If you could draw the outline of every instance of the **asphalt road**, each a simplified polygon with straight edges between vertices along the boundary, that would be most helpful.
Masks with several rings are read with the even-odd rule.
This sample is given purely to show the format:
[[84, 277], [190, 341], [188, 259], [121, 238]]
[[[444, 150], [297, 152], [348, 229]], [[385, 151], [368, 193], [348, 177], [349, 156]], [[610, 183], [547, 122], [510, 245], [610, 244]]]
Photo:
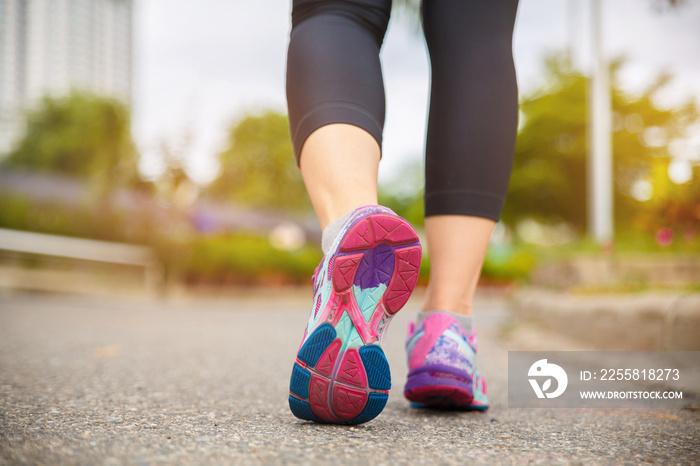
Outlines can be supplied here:
[[[586, 463], [633, 464], [643, 463], [700, 464], [700, 411], [687, 409], [650, 410], [514, 409], [507, 407], [507, 349], [536, 349], [543, 336], [533, 329], [510, 331], [508, 340], [502, 336], [510, 314], [502, 299], [480, 300], [477, 317], [481, 347], [480, 364], [489, 384], [492, 408], [485, 413], [447, 413], [412, 409], [401, 395], [406, 372], [403, 343], [406, 325], [420, 303], [413, 299], [391, 324], [386, 350], [391, 366], [394, 387], [385, 411], [375, 420], [357, 427], [319, 425], [294, 419], [287, 406], [289, 375], [307, 316], [307, 296], [263, 294], [227, 299], [196, 298], [160, 301], [124, 297], [108, 298], [31, 294], [0, 294], [0, 464], [173, 464], [232, 463], [465, 464], [521, 463], [570, 464]], [[579, 349], [575, 343], [560, 340], [557, 349]]]

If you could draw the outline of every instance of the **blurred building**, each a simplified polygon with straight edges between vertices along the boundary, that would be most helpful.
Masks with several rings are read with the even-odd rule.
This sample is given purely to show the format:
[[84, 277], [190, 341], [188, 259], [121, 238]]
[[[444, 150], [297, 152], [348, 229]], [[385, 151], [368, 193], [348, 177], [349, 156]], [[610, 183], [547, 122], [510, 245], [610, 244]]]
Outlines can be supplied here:
[[24, 129], [24, 113], [47, 95], [57, 96], [68, 93], [72, 89], [79, 89], [116, 97], [130, 104], [132, 88], [132, 22], [133, 0], [0, 0], [0, 155], [9, 151], [16, 140], [21, 137]]

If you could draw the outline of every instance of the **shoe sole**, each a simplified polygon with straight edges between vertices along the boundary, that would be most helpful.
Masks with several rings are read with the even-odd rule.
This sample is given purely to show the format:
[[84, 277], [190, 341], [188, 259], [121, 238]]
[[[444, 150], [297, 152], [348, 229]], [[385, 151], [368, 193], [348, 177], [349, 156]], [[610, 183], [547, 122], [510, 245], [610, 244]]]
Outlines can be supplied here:
[[416, 407], [456, 410], [478, 410], [482, 411], [488, 409], [488, 405], [482, 404], [475, 399], [472, 386], [473, 382], [469, 376], [465, 377], [461, 375], [445, 373], [444, 365], [433, 368], [426, 366], [409, 372], [404, 390], [404, 396]]
[[383, 336], [393, 316], [404, 306], [415, 286], [420, 269], [421, 249], [417, 234], [410, 224], [398, 216], [379, 213], [360, 218], [344, 236], [335, 255], [329, 262], [332, 292], [319, 324], [299, 350], [293, 369], [290, 385], [289, 405], [296, 418], [318, 422], [344, 424], [359, 424], [371, 420], [381, 412], [386, 404], [391, 383], [390, 369], [381, 345]]

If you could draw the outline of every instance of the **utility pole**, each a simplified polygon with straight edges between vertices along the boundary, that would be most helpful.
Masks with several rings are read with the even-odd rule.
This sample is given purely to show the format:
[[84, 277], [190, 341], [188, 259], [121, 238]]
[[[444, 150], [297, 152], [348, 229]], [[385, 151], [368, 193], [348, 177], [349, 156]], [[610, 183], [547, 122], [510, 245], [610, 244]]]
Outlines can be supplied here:
[[592, 62], [589, 95], [589, 150], [587, 167], [588, 183], [588, 228], [589, 236], [600, 243], [613, 239], [613, 195], [612, 164], [612, 133], [611, 129], [612, 111], [612, 104], [608, 65], [603, 53], [603, 36], [601, 0], [592, 0]]

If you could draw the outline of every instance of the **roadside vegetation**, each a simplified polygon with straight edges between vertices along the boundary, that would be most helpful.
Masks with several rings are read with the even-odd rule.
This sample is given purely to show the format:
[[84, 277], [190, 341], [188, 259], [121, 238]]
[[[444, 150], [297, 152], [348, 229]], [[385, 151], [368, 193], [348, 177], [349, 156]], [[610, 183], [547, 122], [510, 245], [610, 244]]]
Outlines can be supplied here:
[[[48, 99], [27, 117], [27, 133], [14, 150], [0, 162], [0, 172], [29, 174], [45, 181], [46, 189], [24, 190], [0, 185], [0, 227], [150, 245], [162, 260], [170, 279], [194, 285], [307, 284], [321, 256], [316, 237], [307, 230], [300, 241], [274, 241], [269, 227], [247, 228], [211, 213], [210, 205], [265, 215], [286, 222], [310, 223], [311, 207], [293, 157], [286, 116], [273, 111], [244, 115], [231, 125], [228, 140], [219, 155], [220, 174], [209, 186], [198, 186], [186, 172], [187, 145], [162, 144], [163, 171], [156, 180], [143, 180], [138, 170], [139, 155], [131, 135], [129, 109], [118, 101], [76, 92], [64, 98]], [[640, 94], [630, 95], [619, 88], [616, 77], [625, 62], [617, 59], [611, 66], [614, 118], [613, 122], [615, 241], [602, 246], [586, 240], [586, 78], [561, 55], [553, 55], [545, 61], [541, 87], [521, 96], [521, 120], [508, 199], [483, 269], [484, 283], [501, 285], [524, 280], [537, 264], [583, 255], [671, 252], [700, 254], [700, 165], [697, 158], [688, 157], [685, 138], [698, 124], [698, 110], [692, 99], [674, 108], [659, 108], [656, 97], [673, 81], [670, 75], [661, 75]], [[421, 229], [423, 224], [423, 184], [421, 163], [408, 164], [380, 188], [380, 201]], [[58, 180], [73, 187], [71, 195], [61, 196], [52, 185]], [[429, 264], [425, 260], [420, 280], [427, 281]]]

